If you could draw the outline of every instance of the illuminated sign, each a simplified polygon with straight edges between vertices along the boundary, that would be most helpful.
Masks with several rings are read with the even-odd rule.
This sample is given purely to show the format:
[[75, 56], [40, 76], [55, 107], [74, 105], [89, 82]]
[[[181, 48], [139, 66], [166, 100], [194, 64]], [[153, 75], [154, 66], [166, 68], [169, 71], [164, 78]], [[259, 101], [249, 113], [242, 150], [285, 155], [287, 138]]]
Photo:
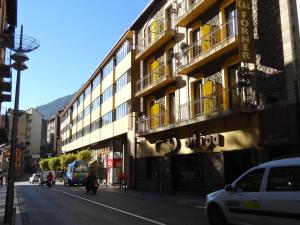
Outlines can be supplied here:
[[238, 23], [239, 37], [239, 51], [240, 59], [242, 62], [249, 63], [254, 63], [255, 61], [254, 46], [254, 37], [253, 33], [254, 27], [253, 28], [252, 7], [252, 0], [237, 0]]

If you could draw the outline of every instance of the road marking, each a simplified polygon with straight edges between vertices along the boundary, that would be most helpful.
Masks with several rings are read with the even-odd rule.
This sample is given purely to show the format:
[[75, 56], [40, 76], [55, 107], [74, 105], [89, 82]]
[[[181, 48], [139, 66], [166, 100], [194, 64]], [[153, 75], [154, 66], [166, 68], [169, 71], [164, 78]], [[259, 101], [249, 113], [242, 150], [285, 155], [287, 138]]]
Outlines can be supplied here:
[[66, 192], [53, 188], [53, 190], [73, 197], [76, 198], [92, 203], [96, 204], [103, 207], [113, 210], [129, 215], [146, 221], [150, 222], [154, 224], [162, 225], [166, 225], [166, 224], [153, 220], [147, 218], [136, 214], [132, 213], [116, 208], [103, 204], [98, 202], [83, 198], [84, 197], [77, 196], [70, 193]]
[[201, 206], [195, 205], [194, 207], [201, 209], [205, 209], [206, 207], [205, 206]]

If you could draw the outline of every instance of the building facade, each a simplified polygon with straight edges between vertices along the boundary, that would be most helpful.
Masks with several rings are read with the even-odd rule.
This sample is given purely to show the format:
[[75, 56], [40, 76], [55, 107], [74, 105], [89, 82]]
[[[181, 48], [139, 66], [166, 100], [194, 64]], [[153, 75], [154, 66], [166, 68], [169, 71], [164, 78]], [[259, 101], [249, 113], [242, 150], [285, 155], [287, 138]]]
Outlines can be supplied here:
[[[140, 67], [140, 77], [136, 84], [136, 98], [140, 99], [140, 108], [137, 120], [136, 171], [135, 188], [151, 191], [176, 192], [192, 192], [204, 195], [221, 187], [230, 182], [247, 169], [259, 163], [279, 156], [296, 154], [299, 146], [298, 100], [299, 88], [298, 84], [297, 57], [294, 39], [295, 32], [291, 12], [290, 1], [222, 0], [177, 0], [157, 1], [153, 0], [134, 23], [131, 28], [134, 33], [134, 40], [137, 53], [135, 58]], [[275, 23], [273, 18], [279, 18]], [[285, 114], [285, 120], [280, 119]]]
[[61, 152], [60, 139], [60, 113], [63, 111], [59, 111], [55, 116], [53, 116], [48, 120], [47, 125], [47, 140], [48, 146], [51, 151], [55, 155], [59, 155], [63, 152]]
[[133, 64], [135, 54], [132, 48], [132, 33], [128, 30], [116, 44], [97, 68], [90, 78], [80, 89], [72, 100], [64, 110], [61, 115], [61, 130], [62, 152], [67, 153], [77, 151], [83, 149], [91, 149], [93, 152], [93, 158], [90, 164], [96, 171], [98, 176], [110, 184], [117, 183], [119, 171], [128, 171], [129, 150], [133, 144], [128, 137], [132, 134], [129, 133], [131, 112], [137, 107], [134, 101], [134, 90], [132, 84], [135, 80], [134, 74], [136, 69]]
[[17, 0], [0, 0], [0, 40], [1, 44], [0, 51], [0, 113], [1, 111], [1, 106], [2, 102], [11, 102], [11, 88], [12, 90], [11, 81], [11, 68], [9, 64], [9, 59], [7, 55], [8, 48], [10, 48], [13, 46], [14, 36], [14, 31], [17, 24]]

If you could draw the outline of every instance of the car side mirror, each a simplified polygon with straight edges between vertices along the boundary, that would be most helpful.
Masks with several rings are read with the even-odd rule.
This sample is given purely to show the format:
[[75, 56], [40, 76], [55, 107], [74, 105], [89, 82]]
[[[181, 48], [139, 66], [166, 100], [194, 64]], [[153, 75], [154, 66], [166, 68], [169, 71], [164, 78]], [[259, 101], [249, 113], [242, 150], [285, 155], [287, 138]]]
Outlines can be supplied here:
[[234, 189], [232, 185], [231, 184], [227, 184], [225, 187], [225, 191], [230, 192], [234, 192]]

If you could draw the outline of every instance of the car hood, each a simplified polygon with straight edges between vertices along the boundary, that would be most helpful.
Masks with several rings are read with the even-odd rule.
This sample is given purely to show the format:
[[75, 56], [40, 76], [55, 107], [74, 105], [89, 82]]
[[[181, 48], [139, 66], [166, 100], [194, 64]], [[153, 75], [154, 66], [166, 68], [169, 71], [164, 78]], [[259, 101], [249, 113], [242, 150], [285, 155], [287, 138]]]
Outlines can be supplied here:
[[210, 200], [208, 199], [213, 199], [223, 194], [225, 191], [226, 190], [222, 189], [211, 193], [207, 195], [207, 199]]

